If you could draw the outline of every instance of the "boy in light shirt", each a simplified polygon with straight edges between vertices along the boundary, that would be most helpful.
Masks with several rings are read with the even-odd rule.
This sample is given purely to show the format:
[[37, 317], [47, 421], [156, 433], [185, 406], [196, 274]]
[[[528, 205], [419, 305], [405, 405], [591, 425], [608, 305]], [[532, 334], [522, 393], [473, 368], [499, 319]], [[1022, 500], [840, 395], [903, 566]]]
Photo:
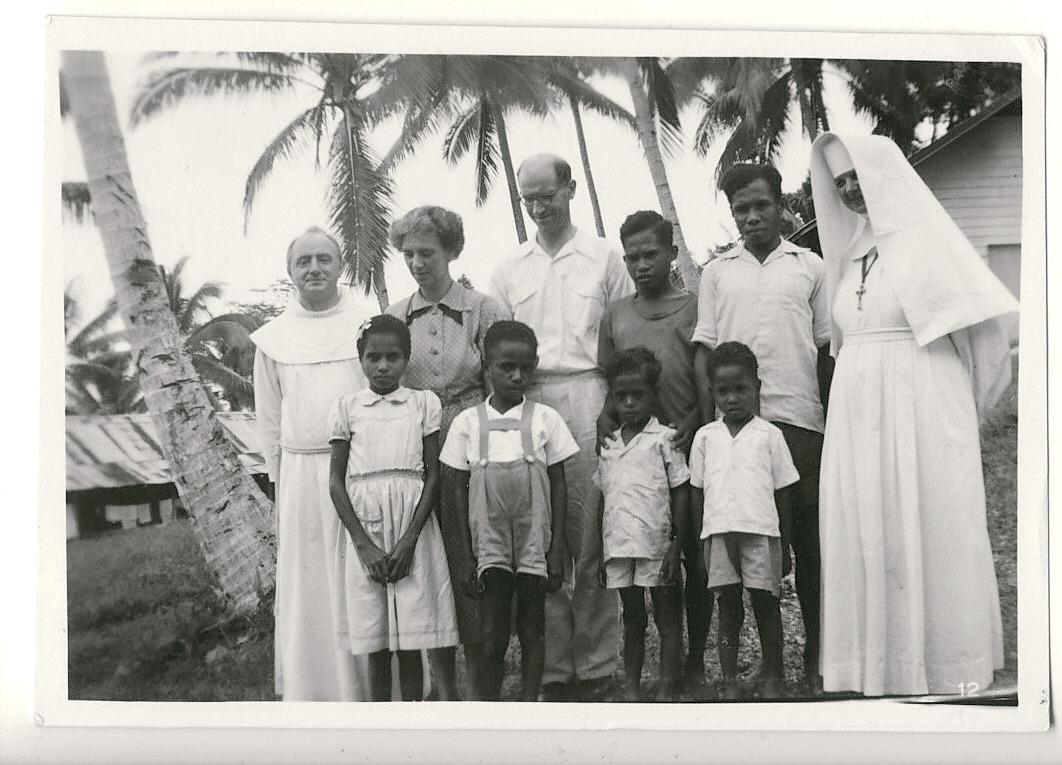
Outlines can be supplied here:
[[724, 682], [723, 699], [732, 700], [741, 697], [737, 674], [738, 638], [743, 620], [742, 587], [750, 592], [761, 645], [761, 671], [755, 679], [757, 697], [767, 699], [784, 697], [784, 677], [782, 661], [782, 630], [779, 599], [781, 578], [789, 573], [790, 496], [786, 489], [800, 479], [780, 429], [754, 414], [760, 387], [756, 357], [748, 347], [734, 341], [720, 344], [712, 355], [708, 371], [716, 406], [722, 411], [722, 418], [701, 427], [694, 439], [689, 462], [694, 519], [701, 512], [703, 553], [698, 565], [706, 572], [708, 588], [717, 594], [719, 659]]

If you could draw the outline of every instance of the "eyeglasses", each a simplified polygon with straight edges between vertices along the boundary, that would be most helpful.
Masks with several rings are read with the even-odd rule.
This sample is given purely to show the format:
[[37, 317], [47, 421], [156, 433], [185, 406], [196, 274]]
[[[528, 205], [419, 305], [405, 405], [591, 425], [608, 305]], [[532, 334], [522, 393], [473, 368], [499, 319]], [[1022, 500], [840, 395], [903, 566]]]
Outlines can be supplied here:
[[528, 208], [532, 208], [537, 201], [544, 206], [552, 203], [557, 193], [566, 187], [560, 186], [551, 192], [545, 193], [522, 195], [520, 197], [521, 202]]

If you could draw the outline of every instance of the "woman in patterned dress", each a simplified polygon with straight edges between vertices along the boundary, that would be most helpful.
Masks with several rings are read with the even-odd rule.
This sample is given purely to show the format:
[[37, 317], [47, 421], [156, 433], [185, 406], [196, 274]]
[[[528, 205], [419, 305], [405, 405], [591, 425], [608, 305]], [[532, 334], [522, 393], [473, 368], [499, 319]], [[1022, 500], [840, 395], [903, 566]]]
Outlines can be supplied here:
[[[495, 321], [510, 317], [498, 303], [486, 295], [463, 286], [450, 276], [449, 263], [458, 257], [465, 243], [461, 217], [439, 206], [416, 207], [391, 225], [390, 243], [401, 252], [419, 288], [411, 296], [390, 306], [386, 312], [407, 322], [412, 338], [412, 355], [402, 383], [409, 388], [432, 390], [442, 403], [440, 442], [444, 442], [454, 416], [485, 399], [486, 389], [481, 360], [482, 344], [487, 330]], [[466, 593], [454, 587], [459, 634], [464, 653], [472, 698], [480, 698], [480, 674], [481, 633], [475, 601]], [[439, 520], [452, 579], [459, 582], [463, 551], [451, 498], [454, 476], [450, 470], [443, 470]], [[451, 678], [455, 671], [455, 649], [443, 648], [428, 652], [432, 673]]]

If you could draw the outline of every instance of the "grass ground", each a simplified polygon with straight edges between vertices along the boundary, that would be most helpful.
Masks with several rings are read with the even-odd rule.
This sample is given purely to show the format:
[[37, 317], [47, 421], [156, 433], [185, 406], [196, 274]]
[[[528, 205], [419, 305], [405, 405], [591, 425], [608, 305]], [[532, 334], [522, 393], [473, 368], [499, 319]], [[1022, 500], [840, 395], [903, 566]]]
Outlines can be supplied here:
[[[191, 529], [185, 521], [110, 533], [100, 537], [68, 542], [69, 697], [73, 699], [201, 701], [274, 700], [272, 634], [267, 607], [253, 619], [234, 623], [225, 621]], [[1013, 687], [1017, 676], [1016, 615], [1016, 463], [1017, 417], [1016, 389], [1012, 386], [981, 429], [989, 528], [998, 579], [1005, 645], [1005, 668], [996, 675], [996, 686]], [[782, 604], [787, 692], [801, 696], [803, 630], [791, 576], [783, 582]], [[757, 661], [758, 641], [749, 607], [740, 656], [742, 666], [750, 671]], [[514, 639], [509, 655], [503, 699], [515, 699], [518, 689], [519, 648]], [[715, 698], [720, 686], [718, 665], [711, 647], [706, 654], [707, 699]], [[656, 674], [658, 653], [654, 627], [649, 628], [644, 675], [647, 685]], [[714, 645], [714, 614], [708, 646]]]

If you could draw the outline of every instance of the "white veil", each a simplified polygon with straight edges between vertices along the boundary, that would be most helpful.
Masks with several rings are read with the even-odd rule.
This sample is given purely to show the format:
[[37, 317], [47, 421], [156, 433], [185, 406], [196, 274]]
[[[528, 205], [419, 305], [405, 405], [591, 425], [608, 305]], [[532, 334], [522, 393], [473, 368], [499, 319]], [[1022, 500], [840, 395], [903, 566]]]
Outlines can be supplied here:
[[[970, 370], [978, 410], [982, 413], [992, 406], [1010, 381], [1009, 347], [998, 316], [1018, 310], [1018, 302], [992, 272], [892, 140], [881, 136], [823, 134], [813, 144], [810, 171], [819, 237], [826, 267], [828, 292], [831, 300], [863, 218], [845, 207], [837, 191], [825, 155], [839, 142], [847, 151], [858, 176], [876, 249], [887, 265], [903, 311], [919, 346], [949, 334]], [[836, 325], [832, 327], [832, 348], [835, 354], [842, 340]]]

